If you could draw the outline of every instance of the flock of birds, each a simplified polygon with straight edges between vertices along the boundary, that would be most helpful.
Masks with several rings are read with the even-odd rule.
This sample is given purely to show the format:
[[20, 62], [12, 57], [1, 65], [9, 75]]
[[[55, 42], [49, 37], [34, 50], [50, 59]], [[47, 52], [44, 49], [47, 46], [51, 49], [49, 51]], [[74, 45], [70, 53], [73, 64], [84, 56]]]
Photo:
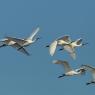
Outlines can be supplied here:
[[[68, 52], [73, 59], [76, 59], [76, 55], [75, 48], [84, 46], [85, 45], [89, 43], [83, 43], [83, 39], [81, 38], [78, 39], [74, 41], [71, 40], [70, 36], [66, 35], [64, 36], [59, 38], [55, 40], [49, 45], [45, 46], [48, 47], [49, 47], [49, 52], [52, 57], [55, 53], [57, 47], [62, 47], [58, 50], [62, 51], [60, 50], [64, 50]], [[40, 39], [39, 37], [35, 38], [36, 34], [39, 32], [40, 28], [38, 27], [37, 27], [28, 38], [23, 39], [12, 37], [6, 36], [8, 37], [6, 37], [0, 41], [0, 47], [3, 47], [10, 46], [14, 48], [16, 48], [16, 50], [25, 54], [29, 56], [30, 55], [27, 51], [25, 47], [26, 47], [34, 43], [39, 39]], [[86, 73], [88, 71], [90, 72], [92, 76], [92, 80], [86, 83], [87, 85], [91, 84], [95, 84], [95, 67], [88, 65], [84, 64], [86, 65], [81, 65], [81, 67], [78, 67], [80, 68], [74, 70], [74, 68], [73, 70], [67, 61], [57, 60], [53, 60], [53, 63], [56, 64], [61, 64], [64, 68], [65, 73], [57, 77], [60, 78], [61, 78], [65, 76], [71, 76], [78, 75], [82, 75]]]

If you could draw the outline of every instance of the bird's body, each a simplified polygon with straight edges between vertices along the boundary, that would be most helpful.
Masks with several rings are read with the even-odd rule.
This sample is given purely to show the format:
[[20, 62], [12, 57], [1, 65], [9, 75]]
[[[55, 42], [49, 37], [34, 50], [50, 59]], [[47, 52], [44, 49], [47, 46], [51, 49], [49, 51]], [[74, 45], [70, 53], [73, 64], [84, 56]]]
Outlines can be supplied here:
[[58, 45], [61, 46], [67, 44], [68, 44], [70, 43], [64, 40], [65, 39], [61, 39], [59, 40], [58, 41]]
[[81, 75], [84, 73], [85, 73], [85, 72], [84, 68], [79, 68], [74, 70], [72, 69], [67, 61], [58, 60], [54, 60], [53, 63], [58, 64], [60, 64], [64, 66], [65, 73], [58, 77], [59, 78], [66, 76]]
[[67, 76], [71, 76], [79, 74], [79, 73], [73, 70], [65, 73]]

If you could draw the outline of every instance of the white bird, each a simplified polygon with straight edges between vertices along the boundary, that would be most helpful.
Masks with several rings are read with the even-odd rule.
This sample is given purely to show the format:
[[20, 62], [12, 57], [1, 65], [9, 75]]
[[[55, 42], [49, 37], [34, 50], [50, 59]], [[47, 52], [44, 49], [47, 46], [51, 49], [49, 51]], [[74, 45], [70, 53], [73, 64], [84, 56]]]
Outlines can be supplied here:
[[92, 76], [92, 80], [86, 83], [86, 85], [93, 84], [95, 84], [95, 67], [93, 67], [89, 65], [83, 65], [81, 66], [90, 72]]
[[55, 40], [49, 45], [46, 46], [49, 47], [50, 47], [49, 50], [50, 55], [53, 56], [56, 50], [57, 46], [61, 46], [62, 48], [59, 50], [65, 50], [70, 54], [73, 59], [76, 59], [76, 55], [75, 50], [76, 47], [80, 47], [89, 43], [84, 43], [83, 45], [82, 41], [83, 41], [81, 38], [74, 41], [73, 42], [70, 38], [70, 36], [66, 35], [64, 36], [59, 38]]
[[56, 50], [57, 46], [63, 46], [70, 43], [71, 41], [69, 36], [67, 35], [64, 36], [59, 38], [55, 40], [49, 45], [45, 46], [48, 47], [50, 47], [49, 50], [51, 56], [53, 56]]
[[[1, 47], [10, 46], [14, 48], [15, 48], [19, 51], [27, 55], [30, 55], [24, 47], [21, 48], [21, 47], [19, 44], [13, 41], [6, 38], [7, 39], [4, 39], [0, 40], [0, 41], [2, 45], [1, 44], [0, 49]], [[20, 48], [22, 49], [20, 49], [18, 50], [18, 48]]]
[[5, 37], [9, 40], [11, 40], [17, 43], [21, 46], [24, 47], [28, 46], [33, 43], [37, 41], [39, 38], [40, 37], [35, 38], [36, 34], [39, 32], [40, 28], [38, 26], [28, 38], [23, 39], [12, 37]]
[[80, 47], [85, 45], [89, 43], [82, 43], [82, 39], [81, 38], [74, 41], [71, 41], [71, 43], [67, 44], [62, 47], [63, 48], [59, 50], [66, 50], [70, 55], [73, 59], [76, 59], [76, 54], [75, 49], [76, 47]]
[[58, 60], [54, 60], [53, 63], [55, 64], [59, 64], [63, 65], [65, 73], [58, 77], [59, 78], [66, 76], [81, 75], [85, 73], [85, 69], [83, 67], [73, 70], [75, 69], [72, 69], [67, 61]]
[[17, 49], [17, 50], [22, 52], [28, 55], [30, 54], [25, 50], [24, 46], [25, 47], [28, 46], [33, 43], [37, 41], [39, 38], [34, 38], [38, 32], [40, 28], [38, 26], [36, 29], [28, 38], [24, 39], [17, 38], [13, 37], [4, 37], [6, 38], [0, 41], [0, 42], [4, 42], [3, 43], [0, 47], [9, 46], [11, 46]]

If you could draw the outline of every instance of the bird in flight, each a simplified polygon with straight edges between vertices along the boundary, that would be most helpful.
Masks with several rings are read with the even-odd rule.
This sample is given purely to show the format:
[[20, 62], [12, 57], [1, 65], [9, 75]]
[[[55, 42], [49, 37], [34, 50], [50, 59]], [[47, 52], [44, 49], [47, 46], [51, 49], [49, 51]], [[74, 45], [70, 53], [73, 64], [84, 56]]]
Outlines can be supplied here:
[[57, 77], [60, 78], [61, 78], [65, 76], [70, 76], [77, 75], [81, 75], [85, 74], [85, 69], [82, 67], [79, 68], [74, 70], [74, 68], [73, 70], [67, 61], [58, 60], [54, 60], [53, 63], [56, 64], [61, 64], [64, 68], [65, 73], [60, 76]]
[[92, 77], [92, 80], [86, 83], [86, 85], [93, 84], [95, 84], [95, 67], [93, 67], [89, 65], [82, 65], [83, 69], [84, 68], [91, 73]]
[[88, 43], [82, 43], [83, 39], [81, 38], [78, 39], [74, 41], [70, 41], [72, 42], [63, 46], [62, 47], [60, 50], [64, 50], [68, 52], [73, 59], [76, 59], [76, 53], [75, 48], [77, 47], [81, 47], [87, 44]]
[[56, 50], [57, 46], [60, 46], [62, 48], [59, 50], [64, 50], [68, 52], [73, 59], [76, 59], [76, 54], [75, 49], [76, 47], [80, 47], [85, 45], [89, 43], [82, 43], [83, 39], [81, 38], [78, 39], [74, 41], [71, 40], [70, 36], [66, 35], [66, 36], [61, 37], [55, 40], [49, 45], [45, 46], [48, 47], [49, 47], [49, 52], [51, 56], [53, 56]]
[[2, 39], [0, 42], [2, 42], [2, 45], [0, 47], [11, 46], [14, 48], [15, 48], [19, 51], [27, 55], [30, 55], [26, 50], [24, 47], [26, 47], [35, 42], [40, 38], [34, 38], [38, 32], [40, 28], [38, 27], [37, 27], [28, 38], [23, 39], [12, 37], [5, 37], [5, 39]]
[[[10, 46], [16, 49], [20, 52], [23, 52], [21, 53], [25, 54], [29, 56], [30, 55], [24, 47], [21, 48], [21, 47], [19, 44], [13, 41], [6, 38], [1, 40], [0, 41], [0, 45], [1, 43], [0, 48], [3, 47]], [[20, 50], [17, 49], [20, 48], [22, 49], [18, 49]]]
[[55, 40], [49, 45], [45, 46], [48, 47], [49, 47], [49, 52], [51, 56], [53, 56], [56, 50], [57, 46], [63, 46], [70, 43], [71, 41], [69, 36], [67, 35], [64, 36], [59, 38]]

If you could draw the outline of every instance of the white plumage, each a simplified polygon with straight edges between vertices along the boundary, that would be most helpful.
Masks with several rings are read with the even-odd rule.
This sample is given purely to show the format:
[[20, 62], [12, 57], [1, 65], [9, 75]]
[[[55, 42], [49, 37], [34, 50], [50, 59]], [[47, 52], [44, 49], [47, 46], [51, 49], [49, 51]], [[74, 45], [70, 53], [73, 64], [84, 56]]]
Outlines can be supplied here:
[[38, 26], [35, 31], [27, 38], [25, 39], [21, 39], [13, 37], [5, 37], [5, 39], [3, 39], [0, 41], [2, 45], [0, 47], [8, 46], [12, 46], [12, 47], [17, 49], [19, 51], [27, 55], [30, 55], [26, 50], [24, 47], [28, 46], [33, 43], [37, 41], [39, 38], [34, 38], [38, 32], [40, 28]]
[[85, 69], [83, 67], [73, 70], [75, 69], [72, 69], [67, 61], [58, 60], [54, 60], [53, 63], [55, 64], [59, 64], [63, 65], [65, 73], [58, 77], [59, 78], [66, 76], [81, 75], [84, 73], [85, 73]]
[[71, 40], [70, 40], [69, 36], [66, 35], [66, 36], [61, 37], [53, 41], [50, 45], [49, 51], [51, 56], [53, 56], [56, 50], [57, 46], [63, 46], [70, 43]]
[[[70, 55], [73, 59], [76, 59], [76, 54], [75, 49], [76, 47], [80, 47], [87, 44], [88, 43], [83, 44], [82, 41], [81, 37], [80, 39], [74, 40], [76, 41], [70, 41], [72, 42], [63, 46], [63, 50], [66, 50]], [[61, 48], [61, 50], [62, 50], [62, 49]]]

